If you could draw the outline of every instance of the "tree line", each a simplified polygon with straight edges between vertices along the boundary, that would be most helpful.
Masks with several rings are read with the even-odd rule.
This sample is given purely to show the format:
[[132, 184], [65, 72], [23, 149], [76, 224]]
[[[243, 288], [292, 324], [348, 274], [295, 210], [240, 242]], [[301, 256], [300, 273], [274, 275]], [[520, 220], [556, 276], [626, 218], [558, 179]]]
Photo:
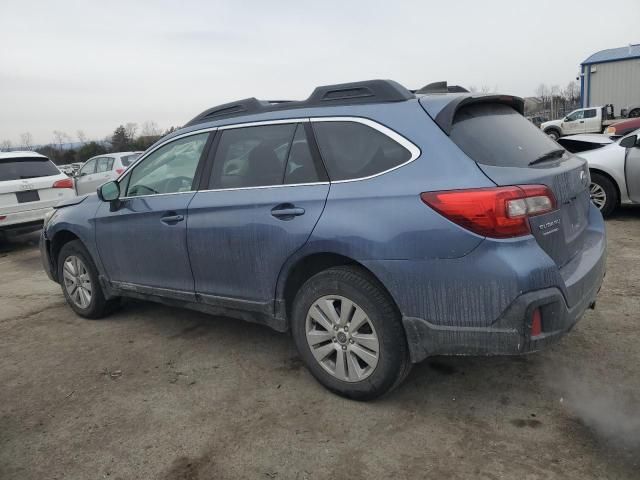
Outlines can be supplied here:
[[162, 137], [174, 131], [180, 127], [172, 127], [162, 131], [154, 121], [146, 121], [139, 127], [137, 123], [131, 122], [116, 127], [113, 133], [102, 140], [96, 140], [88, 141], [83, 130], [77, 130], [75, 138], [63, 131], [53, 130], [53, 141], [45, 145], [34, 145], [32, 134], [28, 132], [20, 134], [20, 144], [15, 145], [9, 140], [0, 141], [0, 151], [24, 150], [35, 151], [50, 158], [56, 165], [61, 165], [85, 161], [93, 156], [116, 152], [129, 151], [144, 151]]

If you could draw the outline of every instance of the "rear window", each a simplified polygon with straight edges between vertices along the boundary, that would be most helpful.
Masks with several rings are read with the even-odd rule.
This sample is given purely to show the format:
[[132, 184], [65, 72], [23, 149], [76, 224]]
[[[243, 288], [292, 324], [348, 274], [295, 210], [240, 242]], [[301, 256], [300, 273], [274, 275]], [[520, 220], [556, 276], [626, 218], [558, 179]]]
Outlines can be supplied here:
[[538, 128], [509, 106], [498, 104], [475, 104], [461, 108], [456, 114], [450, 135], [454, 143], [476, 162], [486, 165], [506, 167], [526, 167], [532, 162], [549, 152], [559, 148], [557, 144], [548, 137]]
[[49, 159], [37, 157], [23, 157], [17, 158], [0, 159], [0, 181], [6, 181], [60, 175], [60, 172], [57, 168]]
[[120, 158], [123, 166], [126, 167], [130, 166], [136, 159], [140, 157], [141, 154], [132, 154], [130, 155], [123, 156]]

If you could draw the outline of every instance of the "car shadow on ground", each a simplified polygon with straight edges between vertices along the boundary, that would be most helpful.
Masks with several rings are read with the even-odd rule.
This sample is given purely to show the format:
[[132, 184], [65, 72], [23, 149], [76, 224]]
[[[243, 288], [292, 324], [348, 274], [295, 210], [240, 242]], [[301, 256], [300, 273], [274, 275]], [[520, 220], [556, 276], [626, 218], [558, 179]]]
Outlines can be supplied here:
[[21, 235], [6, 235], [0, 234], [0, 257], [5, 256], [9, 253], [18, 252], [32, 249], [38, 246], [39, 241], [40, 231], [39, 231]]

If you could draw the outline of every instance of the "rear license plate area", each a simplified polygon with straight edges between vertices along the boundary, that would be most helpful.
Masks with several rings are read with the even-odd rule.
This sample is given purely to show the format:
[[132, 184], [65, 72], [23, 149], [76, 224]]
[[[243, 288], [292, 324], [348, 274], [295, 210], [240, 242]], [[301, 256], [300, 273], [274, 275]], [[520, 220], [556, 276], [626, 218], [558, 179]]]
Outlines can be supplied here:
[[16, 192], [16, 195], [18, 203], [26, 203], [30, 202], [39, 201], [40, 199], [39, 194], [37, 190], [29, 190], [31, 191]]

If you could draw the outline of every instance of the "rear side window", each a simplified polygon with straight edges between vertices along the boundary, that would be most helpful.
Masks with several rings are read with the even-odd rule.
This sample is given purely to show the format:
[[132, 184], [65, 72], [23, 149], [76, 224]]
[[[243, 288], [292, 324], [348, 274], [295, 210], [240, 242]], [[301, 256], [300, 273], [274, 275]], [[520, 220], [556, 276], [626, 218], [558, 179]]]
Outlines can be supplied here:
[[476, 162], [486, 165], [506, 167], [526, 167], [532, 162], [549, 152], [559, 148], [557, 144], [548, 137], [538, 128], [509, 106], [498, 104], [474, 104], [460, 109], [455, 116], [450, 135], [451, 140]]
[[97, 162], [96, 173], [100, 173], [109, 171], [111, 170], [113, 166], [114, 160], [112, 157], [102, 157], [98, 159], [97, 158]]
[[313, 128], [323, 160], [332, 181], [353, 179], [366, 177], [386, 171], [407, 162], [411, 157], [411, 153], [404, 147], [381, 132], [361, 123], [346, 121], [322, 121], [313, 123]]
[[129, 154], [131, 155], [127, 155], [120, 157], [121, 162], [124, 167], [128, 167], [129, 166], [138, 158], [139, 158], [140, 154]]
[[14, 158], [0, 159], [0, 181], [6, 181], [60, 175], [60, 172], [54, 164], [48, 158], [32, 157], [22, 157], [20, 158]]
[[585, 119], [590, 118], [595, 118], [596, 116], [596, 109], [590, 109], [584, 111], [584, 117]]
[[228, 129], [221, 132], [221, 137], [215, 154], [214, 165], [210, 182], [210, 188], [219, 189], [278, 185], [282, 184], [285, 171], [285, 166], [291, 147], [297, 124], [282, 124]]

